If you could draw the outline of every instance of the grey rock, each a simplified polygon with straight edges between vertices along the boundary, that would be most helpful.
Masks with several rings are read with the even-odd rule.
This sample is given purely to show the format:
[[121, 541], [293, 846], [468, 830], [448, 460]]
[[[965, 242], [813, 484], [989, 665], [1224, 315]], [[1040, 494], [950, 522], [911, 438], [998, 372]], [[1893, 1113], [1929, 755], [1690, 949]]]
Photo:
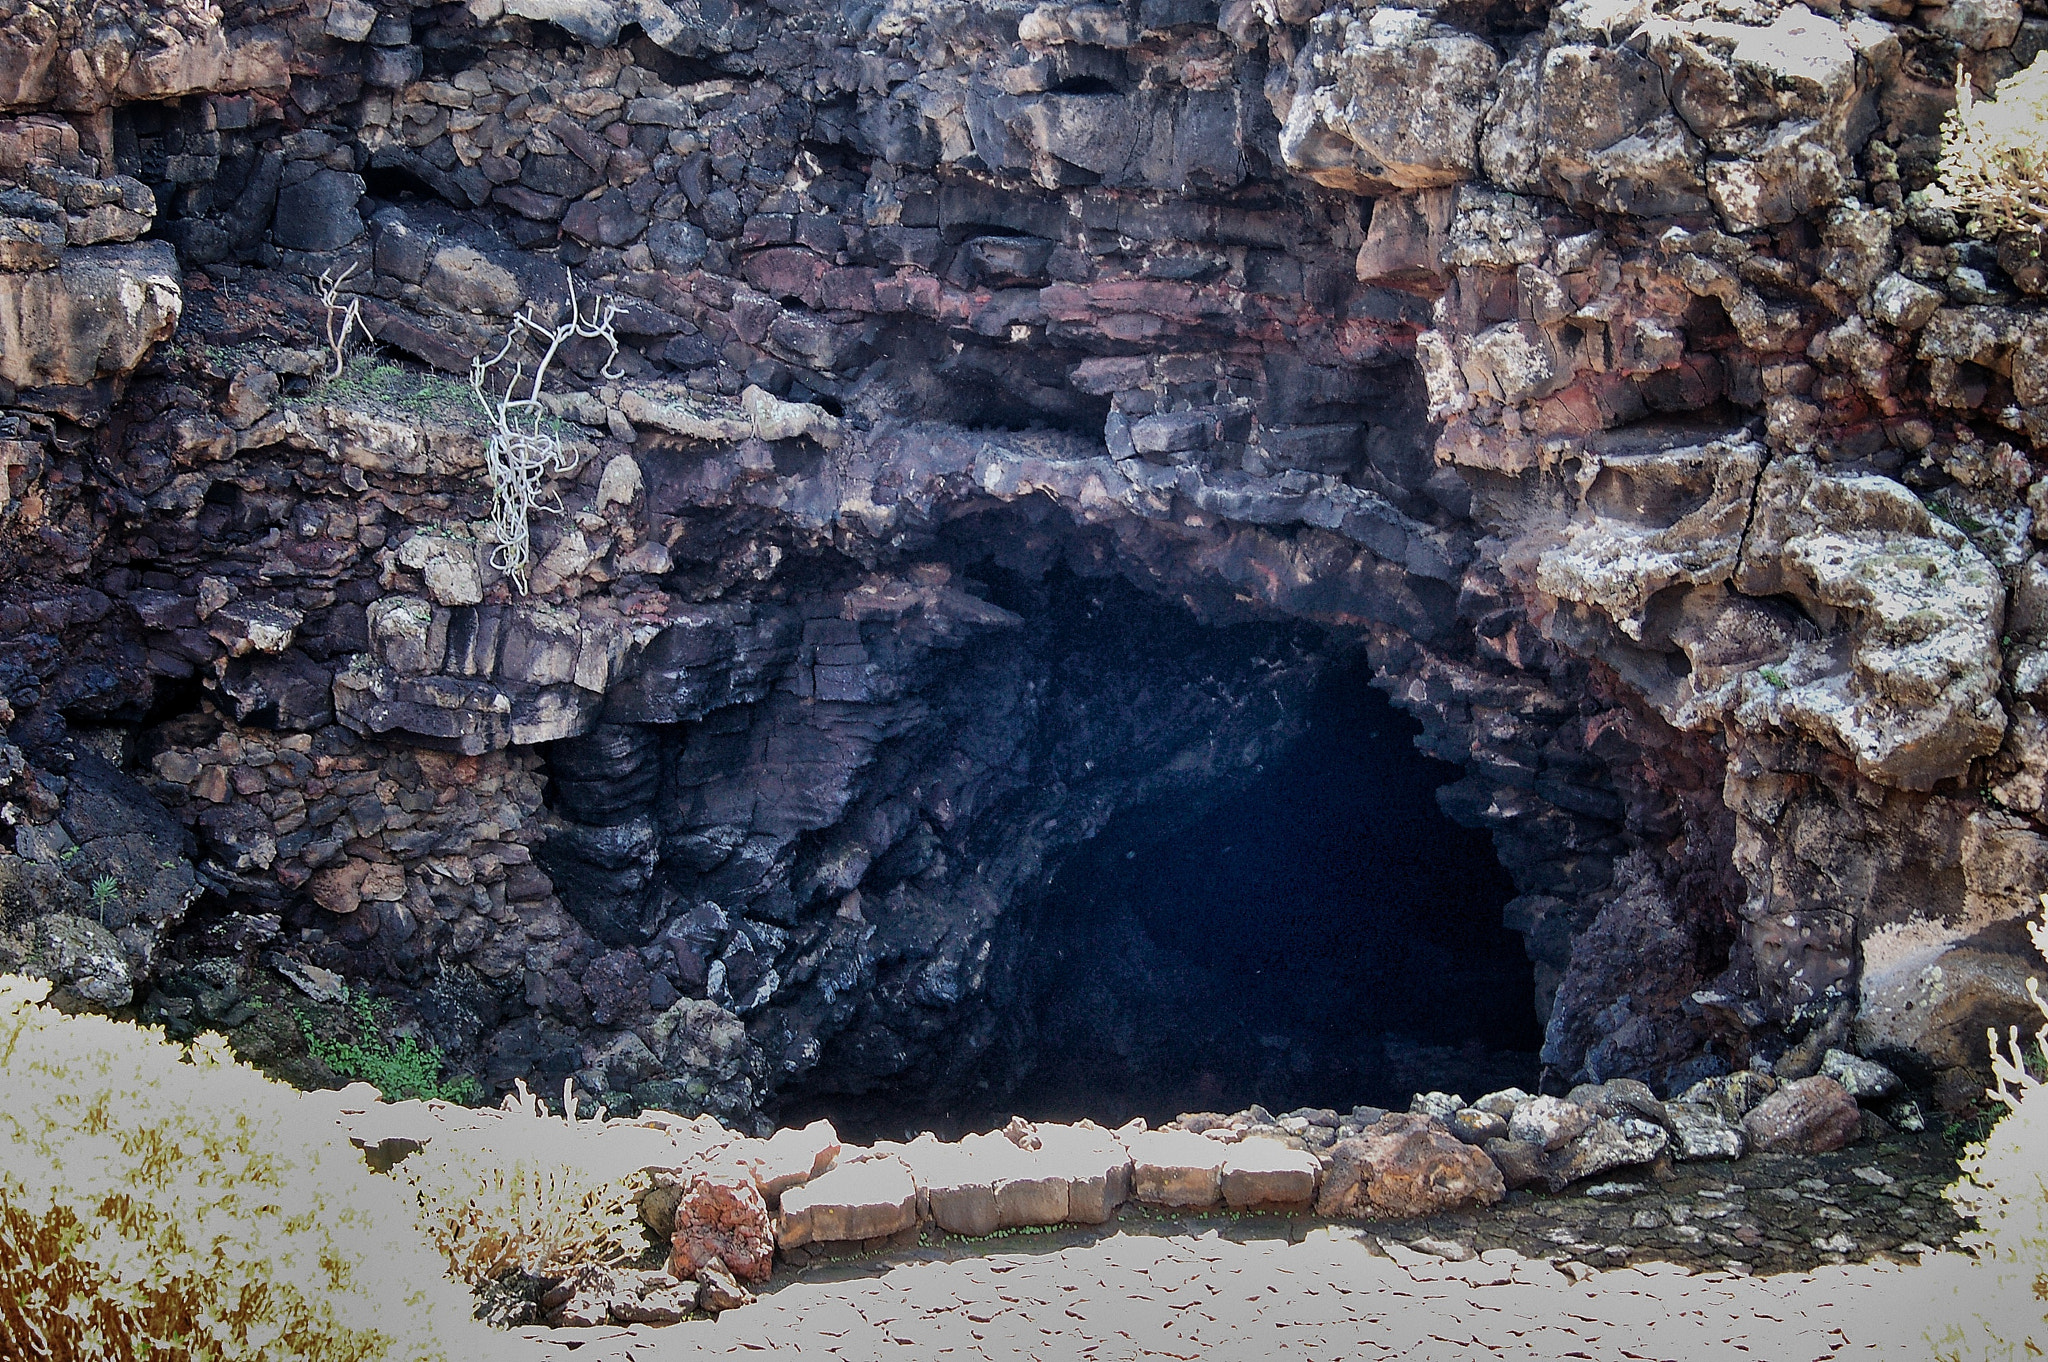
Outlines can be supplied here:
[[1554, 1191], [1571, 1183], [1615, 1169], [1650, 1163], [1669, 1146], [1670, 1137], [1661, 1126], [1635, 1117], [1601, 1117], [1565, 1146], [1547, 1153], [1543, 1161], [1545, 1183]]
[[1498, 1114], [1473, 1108], [1465, 1108], [1454, 1113], [1446, 1122], [1452, 1133], [1467, 1144], [1485, 1145], [1488, 1141], [1506, 1137], [1509, 1129], [1507, 1120]]
[[336, 250], [356, 240], [364, 232], [364, 223], [356, 208], [365, 191], [364, 179], [352, 173], [321, 168], [300, 182], [282, 188], [278, 192], [272, 238], [282, 248], [316, 252]]
[[1415, 1095], [1411, 1101], [1410, 1112], [1425, 1115], [1448, 1123], [1453, 1116], [1465, 1106], [1462, 1098], [1458, 1095], [1432, 1091]]
[[1510, 1138], [1532, 1144], [1546, 1151], [1558, 1151], [1594, 1124], [1594, 1114], [1583, 1106], [1552, 1096], [1535, 1096], [1516, 1106], [1508, 1122]]
[[135, 980], [127, 955], [116, 935], [95, 921], [72, 914], [56, 913], [37, 918], [27, 964], [31, 971], [51, 980], [61, 991], [99, 1009], [123, 1007], [133, 1000]]
[[1840, 1083], [1850, 1096], [1860, 1102], [1884, 1098], [1896, 1092], [1900, 1086], [1900, 1078], [1884, 1065], [1838, 1049], [1830, 1049], [1823, 1055], [1819, 1068], [1821, 1074]]
[[1674, 1156], [1681, 1161], [1690, 1161], [1740, 1158], [1746, 1150], [1746, 1138], [1740, 1128], [1730, 1123], [1716, 1106], [1699, 1103], [1674, 1102], [1666, 1105], [1667, 1127], [1671, 1133]]

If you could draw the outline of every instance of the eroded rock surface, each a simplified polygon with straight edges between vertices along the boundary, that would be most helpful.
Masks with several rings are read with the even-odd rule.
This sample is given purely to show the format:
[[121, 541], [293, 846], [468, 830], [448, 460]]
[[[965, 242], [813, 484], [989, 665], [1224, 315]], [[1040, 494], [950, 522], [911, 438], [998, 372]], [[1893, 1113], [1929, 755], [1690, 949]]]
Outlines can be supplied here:
[[[1958, 70], [1987, 91], [2048, 38], [2039, 20], [1957, 6], [1927, 18], [1790, 5], [1562, 4], [1549, 10], [1152, 4], [866, 10], [533, 0], [436, 7], [316, 0], [300, 5], [0, 6], [0, 497], [10, 589], [0, 611], [3, 951], [48, 958], [87, 1001], [183, 1026], [248, 1027], [261, 973], [309, 997], [370, 985], [487, 1088], [573, 1079], [588, 1100], [753, 1121], [787, 1100], [920, 1089], [937, 1106], [1029, 1067], [1028, 910], [1066, 854], [1124, 808], [1204, 805], [1301, 734], [1303, 696], [1357, 654], [1461, 777], [1439, 802], [1494, 837], [1534, 967], [1549, 1089], [1630, 1079], [1699, 1107], [1673, 1120], [1603, 1106], [1583, 1130], [1516, 1128], [1514, 1108], [1468, 1117], [1442, 1157], [1506, 1141], [1532, 1160], [1636, 1156], [1652, 1124], [1688, 1158], [1720, 1157], [1763, 1095], [1695, 1084], [1848, 1045], [1956, 1106], [1976, 1095], [1983, 1026], [2026, 1017], [2024, 917], [2048, 874], [2047, 577], [2036, 549], [2036, 454], [2048, 416], [2041, 267], [2012, 242], [1976, 242], [1924, 193]], [[463, 384], [523, 309], [556, 318], [605, 296], [620, 349], [577, 339], [550, 362], [542, 410], [560, 441], [522, 592], [493, 536], [485, 417]], [[329, 351], [349, 305], [380, 358]], [[1220, 1163], [1196, 1180], [1207, 1201], [1231, 1195]]]

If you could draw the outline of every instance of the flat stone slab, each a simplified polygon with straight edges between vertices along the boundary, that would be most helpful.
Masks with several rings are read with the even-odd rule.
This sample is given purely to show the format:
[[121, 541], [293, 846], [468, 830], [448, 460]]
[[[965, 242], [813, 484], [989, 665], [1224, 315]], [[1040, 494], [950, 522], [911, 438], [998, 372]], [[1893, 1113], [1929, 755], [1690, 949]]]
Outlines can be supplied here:
[[1315, 1199], [1321, 1166], [1313, 1154], [1270, 1139], [1250, 1138], [1224, 1148], [1226, 1156], [1221, 1175], [1221, 1193], [1226, 1206], [1234, 1210], [1300, 1211], [1311, 1207]]
[[837, 1132], [830, 1122], [820, 1118], [801, 1128], [780, 1129], [767, 1141], [752, 1141], [738, 1160], [749, 1165], [763, 1195], [772, 1199], [825, 1173], [841, 1154], [841, 1144]]
[[997, 1188], [1003, 1170], [975, 1144], [941, 1142], [927, 1135], [897, 1149], [897, 1154], [909, 1165], [917, 1190], [918, 1214], [946, 1233], [975, 1237], [991, 1234], [999, 1227]]
[[1068, 1219], [1072, 1181], [1038, 1151], [1021, 1148], [1001, 1134], [970, 1136], [961, 1143], [974, 1145], [979, 1158], [994, 1171], [999, 1228], [1056, 1225]]
[[1115, 1134], [1090, 1122], [1071, 1125], [1039, 1125], [1035, 1132], [1041, 1144], [1039, 1156], [1069, 1182], [1067, 1222], [1083, 1224], [1103, 1224], [1112, 1218], [1120, 1205], [1131, 1199], [1131, 1163], [1128, 1151]]
[[815, 1243], [861, 1241], [882, 1238], [913, 1227], [917, 1222], [917, 1190], [908, 1164], [891, 1154], [839, 1165], [814, 1180], [783, 1193], [776, 1240], [781, 1248], [793, 1248]]
[[1222, 1202], [1221, 1176], [1229, 1148], [1217, 1141], [1183, 1131], [1161, 1130], [1122, 1133], [1118, 1136], [1131, 1156], [1132, 1198], [1142, 1204], [1178, 1208], [1214, 1207]]

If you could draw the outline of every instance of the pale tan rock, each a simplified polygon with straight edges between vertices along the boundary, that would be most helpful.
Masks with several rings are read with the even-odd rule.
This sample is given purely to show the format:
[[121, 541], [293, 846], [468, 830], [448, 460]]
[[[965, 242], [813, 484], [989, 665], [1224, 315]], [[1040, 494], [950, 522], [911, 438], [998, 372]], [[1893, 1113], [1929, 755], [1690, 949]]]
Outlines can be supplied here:
[[184, 307], [178, 263], [168, 241], [146, 241], [65, 250], [57, 267], [28, 273], [0, 273], [0, 380], [19, 388], [86, 385], [105, 377], [132, 371], [154, 345], [172, 336]]
[[964, 1143], [941, 1143], [925, 1136], [903, 1147], [900, 1155], [911, 1164], [923, 1212], [943, 1232], [971, 1237], [990, 1235], [1000, 1226], [997, 1201], [996, 1170]]
[[399, 561], [405, 566], [421, 572], [428, 595], [436, 604], [447, 606], [475, 605], [483, 600], [482, 579], [477, 547], [474, 541], [460, 540], [441, 535], [415, 534], [399, 547]]
[[511, 271], [493, 262], [472, 247], [452, 244], [441, 249], [430, 262], [423, 286], [430, 295], [454, 308], [497, 315], [509, 315], [525, 301], [526, 289]]
[[1477, 164], [1479, 126], [1492, 102], [1499, 57], [1490, 45], [1415, 11], [1383, 9], [1353, 19], [1349, 10], [1315, 28], [1293, 63], [1289, 84], [1282, 95], [1280, 149], [1287, 168], [1329, 187], [1363, 193], [1455, 185], [1471, 176]]
[[1131, 1195], [1131, 1166], [1129, 1152], [1115, 1134], [1085, 1120], [1074, 1124], [1040, 1124], [1034, 1129], [1043, 1159], [1069, 1183], [1068, 1220], [1073, 1223], [1098, 1224], [1107, 1222]]
[[439, 671], [446, 647], [445, 611], [439, 616], [431, 603], [418, 597], [390, 596], [371, 602], [367, 611], [372, 656], [381, 664], [403, 675]]
[[1501, 1171], [1484, 1152], [1461, 1142], [1431, 1118], [1410, 1113], [1389, 1114], [1356, 1139], [1339, 1140], [1330, 1152], [1330, 1161], [1316, 1205], [1317, 1215], [1368, 1218], [1419, 1216], [1497, 1202], [1506, 1193]]
[[1054, 1225], [1068, 1220], [1072, 1182], [1041, 1151], [1025, 1149], [998, 1134], [968, 1138], [981, 1144], [984, 1159], [994, 1172], [998, 1227], [1003, 1228]]
[[1228, 1152], [1224, 1145], [1184, 1131], [1162, 1130], [1118, 1133], [1131, 1158], [1132, 1199], [1145, 1204], [1182, 1208], [1214, 1207], [1221, 1202], [1221, 1172]]
[[1224, 1204], [1233, 1210], [1305, 1210], [1314, 1203], [1321, 1166], [1313, 1154], [1272, 1139], [1252, 1138], [1229, 1146], [1222, 1170], [1221, 1189]]
[[804, 1184], [828, 1171], [841, 1154], [842, 1144], [831, 1122], [821, 1118], [801, 1128], [781, 1128], [766, 1142], [753, 1142], [741, 1157], [747, 1162], [763, 1195], [771, 1199], [777, 1198], [790, 1189]]
[[594, 502], [594, 509], [601, 514], [612, 504], [628, 508], [641, 493], [643, 482], [640, 466], [630, 455], [620, 454], [608, 461], [602, 473]]
[[916, 1189], [909, 1167], [898, 1157], [883, 1155], [856, 1162], [842, 1162], [817, 1179], [783, 1194], [778, 1226], [778, 1244], [786, 1249], [816, 1242], [859, 1241], [889, 1236], [916, 1225]]

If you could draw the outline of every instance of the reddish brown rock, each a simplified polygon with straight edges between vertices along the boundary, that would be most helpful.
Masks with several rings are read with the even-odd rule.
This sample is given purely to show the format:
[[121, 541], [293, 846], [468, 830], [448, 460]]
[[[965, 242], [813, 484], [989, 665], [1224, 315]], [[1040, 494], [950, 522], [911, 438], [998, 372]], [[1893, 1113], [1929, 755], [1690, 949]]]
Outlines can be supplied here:
[[728, 1173], [699, 1173], [683, 1192], [675, 1210], [670, 1270], [677, 1278], [690, 1278], [719, 1261], [739, 1279], [755, 1282], [767, 1280], [772, 1270], [774, 1239], [766, 1203], [748, 1171], [734, 1170]]
[[1785, 1085], [1765, 1099], [1743, 1119], [1743, 1127], [1754, 1149], [1763, 1151], [1814, 1154], [1842, 1148], [1858, 1135], [1861, 1117], [1856, 1103], [1843, 1086], [1832, 1078], [1816, 1076]]
[[1483, 1152], [1456, 1139], [1440, 1122], [1411, 1112], [1388, 1115], [1357, 1138], [1339, 1141], [1334, 1147], [1316, 1208], [1318, 1215], [1394, 1219], [1499, 1202], [1506, 1191], [1501, 1171]]

